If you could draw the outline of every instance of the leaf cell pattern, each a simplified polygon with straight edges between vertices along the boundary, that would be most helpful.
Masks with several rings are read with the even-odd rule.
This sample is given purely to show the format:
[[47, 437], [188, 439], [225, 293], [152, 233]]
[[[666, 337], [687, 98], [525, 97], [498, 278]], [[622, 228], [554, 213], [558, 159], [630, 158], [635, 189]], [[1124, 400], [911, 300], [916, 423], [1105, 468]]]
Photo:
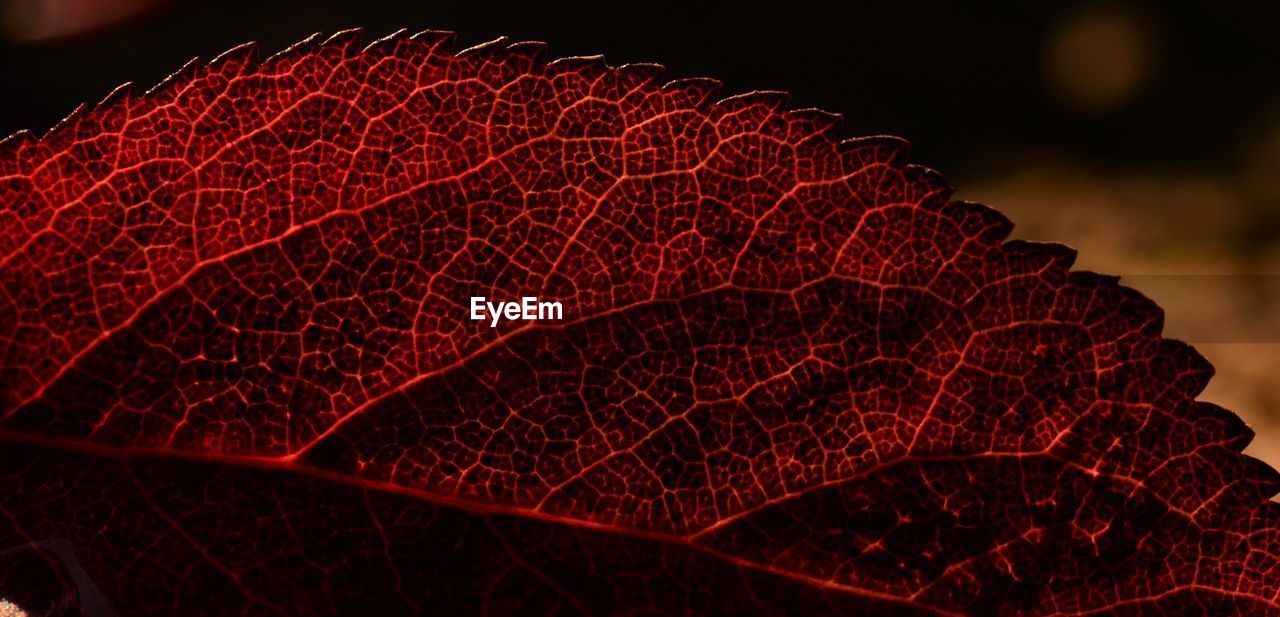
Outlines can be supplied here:
[[[184, 69], [142, 96], [124, 87], [92, 109], [82, 108], [41, 139], [21, 133], [0, 144], [0, 586], [0, 595], [34, 612], [102, 614], [323, 614], [440, 612], [558, 614], [1280, 614], [1280, 477], [1240, 452], [1253, 435], [1232, 413], [1196, 400], [1212, 370], [1189, 346], [1161, 338], [1161, 310], [1111, 277], [1070, 270], [1074, 252], [1060, 245], [1008, 241], [1009, 221], [984, 206], [955, 200], [935, 172], [906, 163], [906, 143], [888, 136], [840, 140], [836, 115], [786, 108], [784, 94], [758, 92], [719, 100], [714, 80], [664, 81], [657, 65], [608, 66], [598, 57], [545, 61], [541, 44], [498, 41], [454, 53], [449, 33], [397, 34], [363, 47], [356, 31], [306, 41], [261, 62], [250, 45]], [[483, 323], [468, 320], [468, 298], [527, 295], [563, 302], [563, 321]]]

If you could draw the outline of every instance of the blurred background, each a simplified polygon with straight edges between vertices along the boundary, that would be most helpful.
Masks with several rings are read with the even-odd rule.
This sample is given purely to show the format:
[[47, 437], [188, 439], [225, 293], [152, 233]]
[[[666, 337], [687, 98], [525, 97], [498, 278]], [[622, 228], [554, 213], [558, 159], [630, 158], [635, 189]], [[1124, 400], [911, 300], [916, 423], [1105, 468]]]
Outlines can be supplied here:
[[444, 29], [458, 32], [462, 47], [500, 36], [547, 41], [556, 56], [604, 53], [611, 63], [658, 62], [674, 77], [714, 77], [724, 82], [726, 95], [759, 88], [792, 91], [794, 105], [843, 113], [848, 136], [890, 133], [913, 141], [915, 161], [941, 170], [958, 189], [958, 197], [989, 203], [1013, 219], [1017, 238], [1066, 242], [1079, 250], [1078, 268], [1117, 274], [1166, 308], [1168, 336], [1192, 342], [1219, 370], [1203, 397], [1240, 413], [1259, 434], [1248, 452], [1280, 468], [1280, 102], [1280, 3], [1034, 2], [968, 8], [955, 3], [886, 2], [834, 9], [787, 0], [703, 4], [611, 1], [591, 4], [422, 0], [410, 3], [286, 0], [263, 5], [241, 0], [0, 0], [0, 136], [25, 128], [42, 133], [81, 103], [94, 103], [126, 80], [146, 89], [196, 55], [208, 59], [241, 42], [256, 40], [267, 55], [311, 34], [362, 26], [370, 39], [398, 30]]

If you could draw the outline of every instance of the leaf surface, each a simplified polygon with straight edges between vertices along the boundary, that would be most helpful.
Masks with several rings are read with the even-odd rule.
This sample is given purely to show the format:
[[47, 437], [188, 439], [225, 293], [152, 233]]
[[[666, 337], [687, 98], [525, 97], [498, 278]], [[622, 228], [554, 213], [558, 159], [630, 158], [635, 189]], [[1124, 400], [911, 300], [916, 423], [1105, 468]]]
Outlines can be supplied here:
[[[1189, 346], [1162, 338], [1160, 309], [1109, 277], [1069, 270], [1074, 254], [1064, 246], [1005, 241], [1011, 224], [989, 208], [955, 200], [935, 172], [905, 163], [906, 144], [894, 138], [839, 139], [834, 115], [786, 108], [783, 94], [755, 93], [719, 100], [712, 80], [665, 81], [656, 65], [607, 66], [599, 57], [543, 61], [541, 45], [500, 40], [454, 54], [448, 34], [394, 35], [364, 47], [353, 32], [307, 41], [259, 63], [251, 46], [187, 67], [142, 97], [125, 88], [38, 139], [19, 134], [0, 145], [0, 592], [30, 610], [96, 614], [563, 613], [1280, 614], [1280, 514], [1276, 471], [1239, 453], [1253, 435], [1232, 413], [1195, 400], [1212, 370]], [[563, 321], [471, 321], [470, 297], [555, 299], [565, 306]]]

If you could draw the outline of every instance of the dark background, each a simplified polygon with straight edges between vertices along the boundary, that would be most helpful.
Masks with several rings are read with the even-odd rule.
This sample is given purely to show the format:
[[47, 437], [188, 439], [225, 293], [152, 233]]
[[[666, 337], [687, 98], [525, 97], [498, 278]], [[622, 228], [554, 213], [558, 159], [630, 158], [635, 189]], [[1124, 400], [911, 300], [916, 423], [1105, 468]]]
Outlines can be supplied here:
[[[675, 77], [712, 76], [725, 82], [727, 94], [761, 88], [792, 91], [796, 106], [814, 106], [845, 114], [849, 135], [892, 133], [914, 141], [918, 160], [940, 168], [965, 168], [1023, 146], [1061, 148], [1102, 165], [1135, 160], [1196, 165], [1229, 164], [1235, 145], [1280, 102], [1280, 5], [1259, 2], [1169, 3], [1100, 3], [1024, 2], [998, 8], [947, 3], [880, 2], [826, 8], [789, 0], [703, 4], [636, 2], [556, 3], [423, 0], [409, 3], [308, 1], [256, 2], [69, 0], [56, 1], [6, 0], [5, 22], [9, 36], [0, 55], [6, 95], [0, 99], [0, 134], [23, 128], [45, 130], [81, 102], [95, 102], [123, 81], [147, 89], [192, 57], [210, 58], [239, 43], [256, 40], [266, 55], [311, 34], [361, 26], [372, 39], [402, 28], [454, 30], [464, 47], [500, 36], [549, 42], [553, 55], [605, 54], [611, 63], [658, 62]], [[1103, 110], [1066, 105], [1047, 73], [1053, 39], [1075, 23], [1109, 13], [1137, 23], [1149, 64], [1134, 90]], [[87, 7], [105, 3], [136, 14], [95, 17]]]
[[959, 189], [959, 196], [989, 203], [1015, 220], [1018, 237], [1069, 242], [1081, 250], [1080, 267], [1118, 273], [1167, 308], [1169, 336], [1191, 340], [1220, 370], [1205, 397], [1237, 410], [1263, 435], [1251, 452], [1280, 464], [1280, 186], [1280, 3], [1252, 2], [1025, 2], [1000, 6], [988, 4], [875, 2], [826, 7], [789, 0], [688, 5], [622, 1], [568, 4], [421, 1], [412, 3], [307, 1], [272, 2], [164, 0], [0, 0], [0, 136], [25, 128], [41, 134], [81, 103], [93, 103], [127, 80], [145, 90], [196, 55], [207, 60], [244, 41], [258, 41], [264, 57], [314, 33], [362, 26], [370, 40], [402, 28], [454, 30], [462, 48], [503, 35], [548, 42], [553, 56], [604, 54], [611, 63], [656, 62], [668, 67], [671, 78], [709, 76], [724, 81], [726, 95], [756, 89], [789, 90], [795, 107], [818, 107], [845, 115], [848, 136], [889, 133], [912, 140], [915, 161], [940, 169]]

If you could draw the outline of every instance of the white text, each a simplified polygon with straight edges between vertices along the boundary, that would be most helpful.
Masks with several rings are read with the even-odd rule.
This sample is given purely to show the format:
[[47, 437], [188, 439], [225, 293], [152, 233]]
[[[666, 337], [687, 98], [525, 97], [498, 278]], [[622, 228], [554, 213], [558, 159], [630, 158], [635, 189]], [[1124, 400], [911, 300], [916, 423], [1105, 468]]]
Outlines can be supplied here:
[[561, 302], [540, 302], [538, 298], [526, 296], [521, 298], [521, 302], [488, 302], [485, 297], [470, 297], [470, 316], [473, 321], [490, 319], [490, 327], [496, 327], [502, 318], [509, 320], [561, 320], [563, 316], [563, 308]]

